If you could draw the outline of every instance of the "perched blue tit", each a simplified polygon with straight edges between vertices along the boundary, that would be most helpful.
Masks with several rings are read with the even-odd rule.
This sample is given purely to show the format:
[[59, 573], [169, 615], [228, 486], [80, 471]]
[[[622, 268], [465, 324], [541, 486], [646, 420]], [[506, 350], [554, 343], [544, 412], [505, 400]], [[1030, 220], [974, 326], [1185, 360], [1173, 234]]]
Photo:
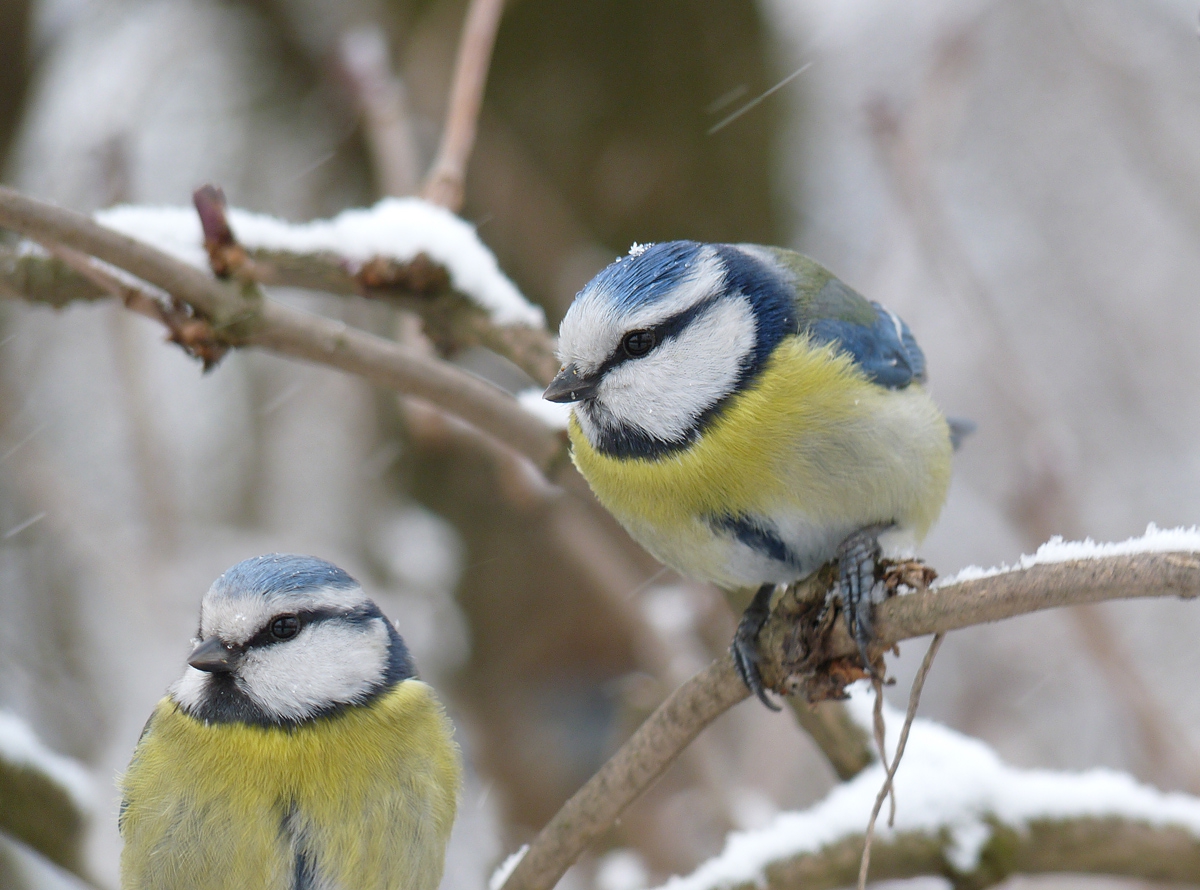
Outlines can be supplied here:
[[947, 495], [953, 439], [957, 434], [924, 389], [925, 360], [907, 325], [894, 314], [861, 296], [807, 256], [775, 247], [677, 241], [636, 248], [597, 274], [580, 292], [561, 323], [558, 348], [563, 367], [543, 396], [553, 402], [574, 403], [569, 429], [573, 460], [599, 500], [648, 551], [681, 574], [732, 589], [758, 587], [735, 636], [732, 652], [744, 681], [769, 708], [757, 666], [757, 641], [775, 586], [806, 577], [832, 558], [839, 560], [839, 591], [848, 625], [867, 661], [877, 559], [911, 550], [933, 524]]
[[198, 640], [182, 676], [155, 708], [123, 778], [121, 883], [124, 890], [326, 890], [436, 890], [443, 871], [445, 848], [455, 814], [461, 767], [450, 723], [432, 689], [418, 679], [402, 637], [351, 576], [333, 564], [311, 557], [273, 554], [242, 561], [217, 579], [202, 600]]

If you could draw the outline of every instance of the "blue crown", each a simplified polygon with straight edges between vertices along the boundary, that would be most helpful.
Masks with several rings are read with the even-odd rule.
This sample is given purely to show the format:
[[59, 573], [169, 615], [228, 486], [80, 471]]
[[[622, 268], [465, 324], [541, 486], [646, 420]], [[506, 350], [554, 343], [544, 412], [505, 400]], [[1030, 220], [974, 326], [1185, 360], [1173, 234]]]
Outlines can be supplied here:
[[580, 296], [597, 291], [609, 299], [616, 308], [623, 312], [658, 301], [670, 293], [688, 273], [704, 245], [693, 241], [672, 241], [652, 245], [635, 254], [619, 258], [596, 275], [580, 292]]
[[290, 593], [327, 588], [346, 590], [361, 586], [347, 572], [333, 564], [315, 557], [289, 554], [266, 554], [242, 561], [226, 571], [213, 584], [213, 592], [227, 595], [248, 596]]

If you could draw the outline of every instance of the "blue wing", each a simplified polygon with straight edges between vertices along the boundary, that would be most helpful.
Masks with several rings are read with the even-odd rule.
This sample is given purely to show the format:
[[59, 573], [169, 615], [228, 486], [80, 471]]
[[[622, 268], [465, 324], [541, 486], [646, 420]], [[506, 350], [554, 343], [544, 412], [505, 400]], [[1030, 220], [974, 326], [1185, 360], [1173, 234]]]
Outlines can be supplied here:
[[[902, 389], [914, 381], [924, 382], [926, 369], [924, 356], [909, 328], [900, 318], [877, 303], [868, 304], [873, 311], [873, 320], [868, 324], [866, 313], [854, 313], [857, 317], [853, 320], [842, 317], [826, 317], [811, 319], [804, 330], [815, 344], [830, 344], [850, 357], [874, 383], [892, 389]], [[820, 303], [845, 306], [867, 301], [835, 278], [830, 278], [821, 289]]]

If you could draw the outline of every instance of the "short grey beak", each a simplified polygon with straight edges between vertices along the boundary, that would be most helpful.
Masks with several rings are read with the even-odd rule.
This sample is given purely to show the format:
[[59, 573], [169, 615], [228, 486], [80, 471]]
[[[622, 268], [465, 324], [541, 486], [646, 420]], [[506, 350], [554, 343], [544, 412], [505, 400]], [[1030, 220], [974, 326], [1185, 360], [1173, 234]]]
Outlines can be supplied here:
[[599, 380], [595, 379], [587, 379], [580, 376], [577, 366], [572, 364], [563, 367], [544, 392], [543, 398], [552, 402], [565, 403], [570, 403], [592, 398], [596, 395]]
[[196, 669], [212, 673], [228, 673], [234, 669], [239, 659], [239, 654], [229, 650], [219, 637], [213, 636], [200, 643], [191, 654], [188, 659], [188, 664]]

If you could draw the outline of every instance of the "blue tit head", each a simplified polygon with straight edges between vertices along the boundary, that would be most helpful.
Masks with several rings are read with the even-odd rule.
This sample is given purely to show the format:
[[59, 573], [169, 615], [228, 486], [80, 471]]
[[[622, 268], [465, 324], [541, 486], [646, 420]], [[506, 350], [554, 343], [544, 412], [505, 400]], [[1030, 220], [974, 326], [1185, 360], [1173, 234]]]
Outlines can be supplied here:
[[693, 443], [733, 394], [751, 385], [782, 338], [796, 330], [795, 296], [789, 281], [767, 252], [753, 246], [674, 241], [633, 250], [597, 274], [577, 296], [560, 325], [559, 355], [564, 367], [544, 395], [549, 400], [574, 403], [575, 419], [593, 447], [605, 454], [632, 457], [657, 457]]
[[214, 582], [202, 600], [198, 637], [183, 676], [169, 689], [172, 697], [190, 716], [210, 722], [239, 722], [264, 725], [288, 725], [328, 715], [350, 706], [365, 704], [403, 680], [415, 676], [415, 668], [403, 640], [392, 625], [349, 574], [329, 562], [309, 556], [270, 554], [246, 560], [230, 568]]

